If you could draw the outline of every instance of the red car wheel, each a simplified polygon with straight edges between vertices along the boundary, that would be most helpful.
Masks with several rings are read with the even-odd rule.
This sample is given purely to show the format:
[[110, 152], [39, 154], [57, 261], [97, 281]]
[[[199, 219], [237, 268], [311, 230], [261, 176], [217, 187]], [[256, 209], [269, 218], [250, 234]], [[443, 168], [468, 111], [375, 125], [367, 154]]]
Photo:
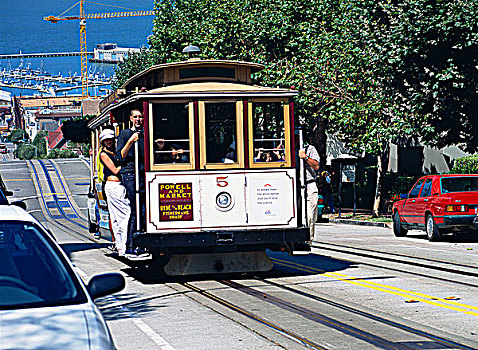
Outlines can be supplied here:
[[402, 237], [406, 235], [408, 231], [408, 230], [403, 228], [400, 222], [400, 218], [398, 212], [395, 212], [392, 217], [393, 219], [393, 231], [396, 237]]
[[441, 236], [441, 235], [436, 224], [432, 215], [428, 214], [426, 218], [426, 231], [427, 237], [429, 241], [436, 241], [440, 240]]

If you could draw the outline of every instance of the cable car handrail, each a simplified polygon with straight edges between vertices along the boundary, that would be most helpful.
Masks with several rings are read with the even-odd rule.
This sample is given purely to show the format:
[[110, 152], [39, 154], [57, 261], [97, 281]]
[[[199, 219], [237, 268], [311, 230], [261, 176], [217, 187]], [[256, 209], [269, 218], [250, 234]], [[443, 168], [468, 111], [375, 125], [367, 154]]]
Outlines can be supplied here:
[[274, 139], [253, 139], [253, 141], [272, 141], [285, 140], [285, 138], [278, 138]]
[[156, 138], [155, 141], [159, 140], [163, 140], [165, 142], [183, 142], [188, 141], [189, 143], [190, 139], [170, 139]]

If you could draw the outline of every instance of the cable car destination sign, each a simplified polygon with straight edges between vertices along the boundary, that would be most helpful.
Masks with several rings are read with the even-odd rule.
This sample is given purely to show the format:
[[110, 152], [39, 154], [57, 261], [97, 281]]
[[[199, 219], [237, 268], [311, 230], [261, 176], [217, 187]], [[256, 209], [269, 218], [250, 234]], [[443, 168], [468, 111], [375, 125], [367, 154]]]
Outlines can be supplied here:
[[193, 221], [193, 208], [192, 187], [192, 183], [161, 183], [159, 186], [159, 199], [160, 221]]

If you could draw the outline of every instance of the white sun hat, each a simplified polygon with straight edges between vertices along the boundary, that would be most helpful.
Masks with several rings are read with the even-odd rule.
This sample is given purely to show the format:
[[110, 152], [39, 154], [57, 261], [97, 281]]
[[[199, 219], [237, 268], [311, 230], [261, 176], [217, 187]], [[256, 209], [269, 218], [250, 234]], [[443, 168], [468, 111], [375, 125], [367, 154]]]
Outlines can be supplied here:
[[114, 131], [110, 129], [103, 129], [105, 130], [101, 131], [99, 138], [100, 142], [101, 142], [107, 139], [114, 139], [115, 137]]

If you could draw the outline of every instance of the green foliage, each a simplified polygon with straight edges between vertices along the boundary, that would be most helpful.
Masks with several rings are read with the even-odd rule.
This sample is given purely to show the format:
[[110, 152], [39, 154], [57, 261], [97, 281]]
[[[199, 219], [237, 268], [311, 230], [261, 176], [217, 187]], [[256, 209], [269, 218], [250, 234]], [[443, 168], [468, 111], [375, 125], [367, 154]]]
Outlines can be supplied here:
[[[402, 112], [409, 111], [411, 122], [419, 132], [422, 140], [433, 146], [442, 147], [454, 144], [469, 152], [474, 152], [478, 145], [478, 100], [476, 96], [478, 81], [476, 65], [478, 58], [478, 26], [476, 16], [478, 9], [478, 1], [407, 0], [399, 2], [389, 2], [382, 6], [391, 26], [387, 32], [379, 33], [379, 39], [385, 49], [383, 58], [385, 63], [389, 62], [389, 70], [386, 75], [390, 77], [388, 88], [392, 93], [396, 108]], [[388, 47], [383, 44], [389, 42]]]
[[412, 186], [417, 181], [417, 177], [409, 176], [405, 176], [395, 173], [386, 173], [384, 176], [383, 188], [384, 198], [389, 200], [393, 196], [397, 194], [408, 193]]
[[18, 144], [20, 140], [27, 139], [28, 137], [27, 133], [24, 130], [20, 129], [14, 129], [8, 137], [8, 140], [13, 143]]
[[58, 158], [77, 158], [78, 156], [77, 154], [69, 149], [65, 149], [61, 150], [57, 149], [52, 149], [48, 154], [47, 158], [51, 159]]
[[17, 145], [17, 149], [15, 151], [15, 156], [20, 159], [25, 160], [29, 160], [35, 158], [35, 147], [29, 144], [28, 144], [21, 143]]
[[478, 174], [478, 153], [473, 155], [459, 158], [455, 160], [454, 165], [450, 173], [463, 174]]
[[119, 86], [134, 74], [151, 65], [187, 59], [180, 51], [189, 44], [197, 45], [202, 49], [201, 58], [243, 60], [264, 64], [266, 69], [254, 75], [253, 82], [271, 86], [293, 87], [298, 90], [295, 107], [297, 120], [313, 136], [312, 143], [317, 146], [319, 126], [323, 124], [351, 149], [379, 156], [386, 152], [388, 143], [398, 136], [414, 135], [437, 147], [455, 144], [469, 151], [478, 147], [478, 101], [476, 94], [478, 84], [476, 66], [478, 55], [477, 1], [410, 0], [377, 2], [370, 0], [273, 0], [267, 1], [245, 0], [187, 0], [165, 1], [155, 0], [156, 17], [149, 41], [150, 49], [130, 57], [118, 67], [116, 86]]
[[82, 143], [90, 143], [91, 132], [87, 125], [89, 116], [77, 118], [70, 120], [64, 121], [61, 127], [62, 132], [65, 139], [73, 142]]
[[49, 136], [47, 131], [39, 131], [35, 137], [32, 144], [36, 147], [37, 147], [37, 157], [40, 158], [44, 158], [46, 155], [46, 144], [47, 142], [45, 138]]

